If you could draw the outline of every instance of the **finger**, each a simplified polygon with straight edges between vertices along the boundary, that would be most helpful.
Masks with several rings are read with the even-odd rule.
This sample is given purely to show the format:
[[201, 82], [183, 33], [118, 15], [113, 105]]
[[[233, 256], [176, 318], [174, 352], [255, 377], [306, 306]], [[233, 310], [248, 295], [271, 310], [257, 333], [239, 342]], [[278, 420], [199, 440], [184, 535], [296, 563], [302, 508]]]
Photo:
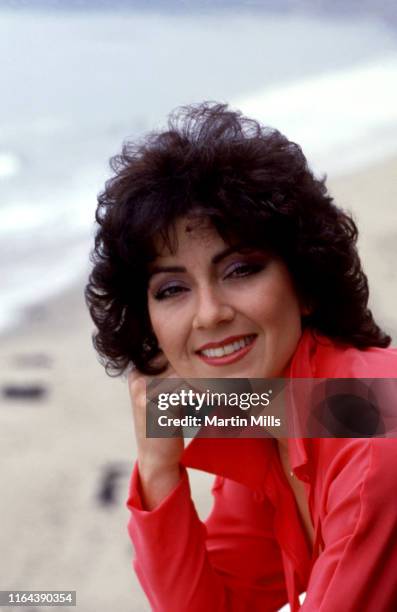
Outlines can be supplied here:
[[133, 410], [134, 413], [138, 411], [142, 411], [146, 404], [146, 383], [145, 378], [141, 376], [141, 377], [134, 380], [132, 382], [129, 386], [129, 392]]

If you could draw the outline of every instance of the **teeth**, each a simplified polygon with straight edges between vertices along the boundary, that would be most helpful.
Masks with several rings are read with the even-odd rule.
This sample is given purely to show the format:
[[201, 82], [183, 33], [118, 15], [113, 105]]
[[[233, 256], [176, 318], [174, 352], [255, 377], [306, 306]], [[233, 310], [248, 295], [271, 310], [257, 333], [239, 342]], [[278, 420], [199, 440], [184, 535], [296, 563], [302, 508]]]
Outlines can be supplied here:
[[202, 354], [206, 356], [211, 358], [216, 357], [222, 357], [230, 354], [237, 351], [251, 343], [254, 336], [248, 336], [232, 343], [220, 347], [208, 349], [201, 351]]

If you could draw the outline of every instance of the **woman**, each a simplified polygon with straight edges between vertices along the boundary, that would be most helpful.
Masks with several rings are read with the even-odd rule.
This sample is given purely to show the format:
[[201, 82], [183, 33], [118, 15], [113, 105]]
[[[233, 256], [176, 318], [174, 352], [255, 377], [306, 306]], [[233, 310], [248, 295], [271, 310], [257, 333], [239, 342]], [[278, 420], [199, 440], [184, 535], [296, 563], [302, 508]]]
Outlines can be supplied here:
[[[274, 130], [267, 129], [220, 104], [204, 104], [181, 109], [171, 117], [168, 131], [149, 135], [142, 143], [125, 145], [121, 154], [112, 160], [114, 175], [99, 198], [94, 266], [86, 292], [91, 314], [98, 329], [94, 343], [108, 370], [119, 373], [134, 365], [129, 378], [138, 448], [128, 505], [131, 512], [130, 533], [136, 552], [135, 569], [154, 611], [275, 611], [289, 601], [293, 610], [300, 608], [298, 594], [307, 591], [303, 610], [375, 612], [397, 610], [397, 505], [395, 501], [397, 446], [393, 439], [196, 439], [184, 450], [182, 438], [145, 438], [145, 376], [204, 378], [394, 378], [397, 371], [397, 353], [387, 348], [391, 340], [376, 324], [368, 307], [368, 286], [356, 251], [357, 230], [353, 220], [333, 203], [323, 182], [314, 178], [299, 147]], [[186, 465], [216, 474], [213, 511], [204, 526], [199, 520], [190, 496]]]

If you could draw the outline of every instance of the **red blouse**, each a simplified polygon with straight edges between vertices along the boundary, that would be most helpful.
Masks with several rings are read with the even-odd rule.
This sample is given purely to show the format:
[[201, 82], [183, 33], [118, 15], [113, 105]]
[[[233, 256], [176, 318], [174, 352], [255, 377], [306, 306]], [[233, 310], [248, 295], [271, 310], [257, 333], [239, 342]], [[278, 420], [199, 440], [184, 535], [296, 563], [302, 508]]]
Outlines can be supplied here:
[[[131, 512], [129, 531], [135, 550], [134, 568], [155, 612], [259, 612], [276, 611], [288, 601], [294, 612], [299, 609], [309, 612], [390, 612], [397, 609], [397, 438], [355, 439], [289, 439], [290, 464], [296, 476], [304, 483], [315, 534], [313, 548], [308, 542], [293, 493], [284, 475], [275, 441], [270, 439], [202, 439], [193, 440], [183, 453], [182, 480], [154, 511], [143, 510], [139, 492], [139, 473], [135, 464], [127, 505]], [[397, 378], [397, 350], [372, 348], [364, 351], [338, 345], [305, 331], [286, 375], [293, 378]], [[191, 499], [186, 466], [217, 474], [213, 488], [214, 507], [206, 523], [200, 522]], [[298, 596], [304, 590], [307, 595], [301, 607]]]

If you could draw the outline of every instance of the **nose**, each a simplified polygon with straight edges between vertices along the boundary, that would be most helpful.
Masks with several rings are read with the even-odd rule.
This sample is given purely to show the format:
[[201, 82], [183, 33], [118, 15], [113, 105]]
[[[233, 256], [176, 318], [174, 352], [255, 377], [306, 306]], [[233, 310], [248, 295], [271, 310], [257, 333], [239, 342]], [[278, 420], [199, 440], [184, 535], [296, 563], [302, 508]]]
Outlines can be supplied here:
[[192, 324], [194, 329], [206, 329], [215, 327], [221, 323], [232, 321], [235, 315], [235, 311], [233, 305], [228, 301], [220, 290], [214, 287], [207, 286], [197, 290], [197, 299], [196, 310]]

